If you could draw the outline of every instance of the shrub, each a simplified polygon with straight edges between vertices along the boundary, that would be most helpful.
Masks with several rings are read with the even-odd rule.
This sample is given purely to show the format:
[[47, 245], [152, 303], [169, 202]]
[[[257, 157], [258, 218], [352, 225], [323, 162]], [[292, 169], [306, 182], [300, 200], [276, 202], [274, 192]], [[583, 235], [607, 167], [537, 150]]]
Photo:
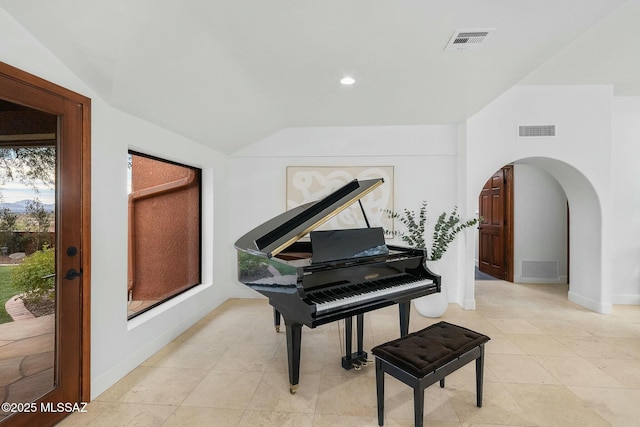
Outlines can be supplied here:
[[48, 277], [55, 272], [55, 250], [45, 245], [42, 250], [37, 251], [25, 258], [21, 264], [14, 268], [12, 275], [12, 283], [14, 288], [23, 294], [22, 299], [26, 301], [39, 302], [44, 298], [49, 296], [55, 285], [55, 277]]

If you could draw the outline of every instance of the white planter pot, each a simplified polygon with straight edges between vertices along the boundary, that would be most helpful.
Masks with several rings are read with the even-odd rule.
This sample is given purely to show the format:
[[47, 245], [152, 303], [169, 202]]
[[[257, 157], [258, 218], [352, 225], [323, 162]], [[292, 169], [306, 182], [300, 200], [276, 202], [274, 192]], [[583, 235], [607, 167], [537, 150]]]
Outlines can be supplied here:
[[[441, 278], [441, 292], [421, 297], [413, 300], [414, 305], [419, 314], [425, 317], [436, 318], [441, 317], [446, 311], [448, 307], [448, 296], [444, 285], [445, 281], [444, 278]], [[427, 261], [427, 268], [435, 274], [441, 275], [441, 271], [440, 260], [436, 261]]]

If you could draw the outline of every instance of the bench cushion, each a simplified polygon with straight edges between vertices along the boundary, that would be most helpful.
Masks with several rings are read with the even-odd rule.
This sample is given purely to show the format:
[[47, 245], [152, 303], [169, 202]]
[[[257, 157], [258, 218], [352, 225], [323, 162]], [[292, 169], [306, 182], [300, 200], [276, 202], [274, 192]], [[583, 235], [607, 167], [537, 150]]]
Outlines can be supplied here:
[[371, 350], [374, 355], [404, 370], [417, 378], [421, 378], [476, 347], [487, 342], [491, 338], [487, 336], [463, 327], [442, 321], [424, 329], [375, 347]]

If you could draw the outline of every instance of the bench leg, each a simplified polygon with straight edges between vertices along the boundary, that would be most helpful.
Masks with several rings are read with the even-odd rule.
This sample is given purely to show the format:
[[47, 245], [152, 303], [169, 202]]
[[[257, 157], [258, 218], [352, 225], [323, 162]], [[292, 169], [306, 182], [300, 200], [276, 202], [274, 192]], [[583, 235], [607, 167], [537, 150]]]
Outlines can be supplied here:
[[415, 420], [415, 427], [423, 427], [424, 407], [424, 389], [418, 384], [414, 389], [414, 408], [415, 416], [414, 414]]
[[377, 400], [378, 422], [378, 426], [383, 426], [384, 420], [384, 373], [382, 369], [382, 363], [380, 359], [376, 357], [376, 378]]
[[483, 376], [484, 354], [484, 343], [478, 347], [480, 347], [480, 356], [476, 360], [476, 382], [477, 404], [478, 407], [482, 407], [483, 385]]

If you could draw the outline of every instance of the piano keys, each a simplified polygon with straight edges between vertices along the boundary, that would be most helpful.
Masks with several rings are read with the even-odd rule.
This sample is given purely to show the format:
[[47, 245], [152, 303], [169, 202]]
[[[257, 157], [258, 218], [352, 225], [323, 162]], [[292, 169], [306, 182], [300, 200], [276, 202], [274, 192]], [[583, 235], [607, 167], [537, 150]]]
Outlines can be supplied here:
[[[345, 319], [345, 354], [342, 358], [342, 367], [346, 369], [356, 368], [366, 363], [367, 353], [363, 351], [363, 313], [396, 304], [399, 308], [400, 335], [407, 335], [410, 313], [410, 303], [412, 299], [440, 291], [440, 278], [426, 268], [423, 250], [385, 244], [382, 228], [373, 227], [341, 230], [315, 231], [318, 227], [354, 203], [360, 203], [360, 199], [383, 183], [382, 179], [354, 180], [319, 201], [306, 204], [282, 213], [247, 233], [235, 243], [238, 254], [238, 280], [267, 297], [274, 310], [274, 324], [279, 332], [281, 316], [284, 320], [286, 331], [290, 392], [295, 394], [299, 381], [301, 333], [303, 324], [311, 329], [330, 322]], [[357, 323], [357, 351], [352, 353], [352, 320], [355, 316]], [[364, 221], [369, 225], [363, 208]], [[301, 240], [309, 234], [311, 240]]]
[[432, 285], [433, 280], [420, 280], [410, 275], [399, 275], [390, 277], [385, 280], [369, 282], [365, 284], [348, 285], [339, 287], [332, 290], [325, 290], [313, 292], [308, 294], [308, 298], [311, 302], [316, 304], [316, 315], [323, 315], [332, 311], [343, 310], [360, 305], [368, 301], [372, 301], [385, 298], [406, 291], [413, 290]]

